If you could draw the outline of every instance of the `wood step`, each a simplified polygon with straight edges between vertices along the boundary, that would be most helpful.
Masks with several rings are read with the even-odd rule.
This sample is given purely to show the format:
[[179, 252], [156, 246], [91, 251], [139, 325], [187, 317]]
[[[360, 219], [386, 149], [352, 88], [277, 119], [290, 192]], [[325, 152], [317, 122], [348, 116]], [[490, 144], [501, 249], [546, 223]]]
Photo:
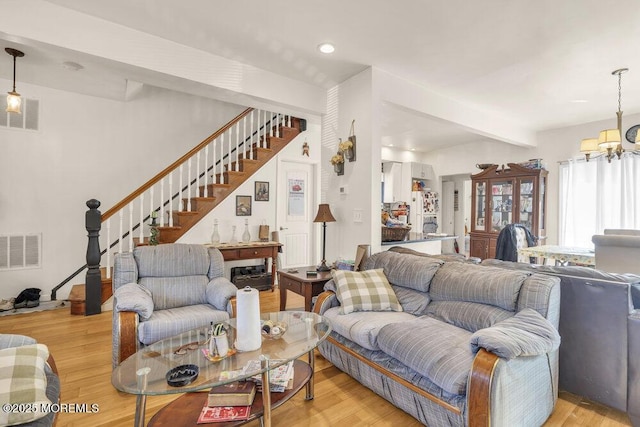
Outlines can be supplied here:
[[[85, 291], [85, 284], [77, 284], [72, 287], [68, 299], [70, 303], [70, 313], [73, 315], [85, 315], [86, 306], [85, 305], [86, 296]], [[112, 279], [103, 277], [101, 281], [101, 304], [104, 304], [112, 295]]]

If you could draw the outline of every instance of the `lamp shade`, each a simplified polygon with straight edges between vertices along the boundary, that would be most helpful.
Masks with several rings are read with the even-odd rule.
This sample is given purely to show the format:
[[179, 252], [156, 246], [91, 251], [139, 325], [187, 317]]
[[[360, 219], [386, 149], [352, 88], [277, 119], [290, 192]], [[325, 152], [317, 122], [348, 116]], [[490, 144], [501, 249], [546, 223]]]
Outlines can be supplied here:
[[621, 142], [621, 138], [619, 129], [608, 129], [600, 132], [598, 139], [598, 143], [600, 148], [616, 148]]
[[20, 114], [21, 112], [21, 99], [20, 95], [16, 92], [9, 92], [7, 96], [7, 105], [6, 112], [16, 113]]
[[324, 222], [335, 222], [336, 220], [332, 214], [330, 210], [330, 208], [328, 204], [320, 204], [318, 208], [318, 211], [316, 216], [313, 222], [315, 223]]
[[580, 152], [584, 153], [595, 152], [599, 151], [598, 140], [597, 138], [586, 138], [588, 139], [583, 139], [581, 142], [580, 148]]

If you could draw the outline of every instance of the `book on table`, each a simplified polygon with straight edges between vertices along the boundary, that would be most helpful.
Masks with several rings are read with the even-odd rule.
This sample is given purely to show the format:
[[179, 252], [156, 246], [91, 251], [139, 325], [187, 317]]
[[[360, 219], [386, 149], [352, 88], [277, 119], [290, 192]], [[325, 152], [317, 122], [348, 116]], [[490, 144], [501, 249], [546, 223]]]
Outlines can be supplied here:
[[240, 421], [248, 419], [251, 413], [251, 406], [218, 406], [212, 407], [205, 405], [202, 410], [197, 421], [197, 424], [213, 423], [218, 422]]
[[213, 387], [212, 387], [208, 394], [208, 406], [212, 407], [217, 406], [243, 406], [252, 405], [256, 392], [256, 384], [251, 381], [235, 381], [233, 382]]
[[[283, 392], [288, 389], [292, 389], [294, 372], [293, 361], [292, 360], [270, 370], [269, 375], [270, 386], [269, 389], [272, 392]], [[244, 373], [259, 371], [261, 368], [261, 362], [258, 360], [250, 360], [244, 368]], [[262, 391], [262, 377], [260, 373], [251, 377], [250, 380], [256, 382], [259, 391]], [[282, 360], [271, 360], [269, 364], [275, 364], [283, 362]]]

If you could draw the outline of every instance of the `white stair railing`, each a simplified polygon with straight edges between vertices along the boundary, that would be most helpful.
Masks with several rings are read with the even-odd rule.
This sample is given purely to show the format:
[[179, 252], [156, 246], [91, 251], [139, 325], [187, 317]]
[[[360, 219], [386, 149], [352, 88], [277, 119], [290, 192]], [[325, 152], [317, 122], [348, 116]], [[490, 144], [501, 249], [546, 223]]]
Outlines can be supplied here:
[[[113, 252], [131, 252], [137, 243], [146, 241], [149, 237], [152, 212], [157, 212], [156, 225], [161, 226], [175, 227], [175, 212], [191, 211], [193, 197], [213, 197], [207, 186], [228, 183], [228, 171], [240, 171], [240, 158], [254, 159], [253, 146], [267, 148], [267, 137], [282, 137], [280, 126], [292, 126], [291, 116], [264, 110], [247, 109], [242, 113], [191, 151], [111, 209], [103, 213], [103, 226], [100, 238], [100, 247], [107, 252], [105, 261], [107, 266], [111, 265]], [[112, 228], [111, 217], [117, 218], [118, 224]], [[106, 274], [110, 275], [109, 267]], [[201, 193], [200, 187], [204, 187]]]

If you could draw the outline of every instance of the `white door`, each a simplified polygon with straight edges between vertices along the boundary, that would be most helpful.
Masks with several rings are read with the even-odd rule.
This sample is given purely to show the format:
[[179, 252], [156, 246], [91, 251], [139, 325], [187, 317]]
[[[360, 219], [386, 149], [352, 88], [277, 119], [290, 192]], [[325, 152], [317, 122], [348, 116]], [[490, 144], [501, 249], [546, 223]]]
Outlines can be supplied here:
[[[446, 181], [442, 183], [442, 195], [441, 214], [442, 232], [448, 234], [454, 234], [455, 230], [454, 225], [454, 199], [455, 183], [452, 181]], [[442, 253], [454, 253], [454, 247], [453, 240], [446, 240], [442, 242]]]
[[283, 245], [283, 250], [281, 254], [280, 269], [308, 266], [316, 263], [314, 251], [313, 227], [315, 201], [315, 192], [314, 165], [307, 163], [300, 163], [292, 161], [283, 161], [279, 163], [277, 198], [277, 226], [280, 241]]

